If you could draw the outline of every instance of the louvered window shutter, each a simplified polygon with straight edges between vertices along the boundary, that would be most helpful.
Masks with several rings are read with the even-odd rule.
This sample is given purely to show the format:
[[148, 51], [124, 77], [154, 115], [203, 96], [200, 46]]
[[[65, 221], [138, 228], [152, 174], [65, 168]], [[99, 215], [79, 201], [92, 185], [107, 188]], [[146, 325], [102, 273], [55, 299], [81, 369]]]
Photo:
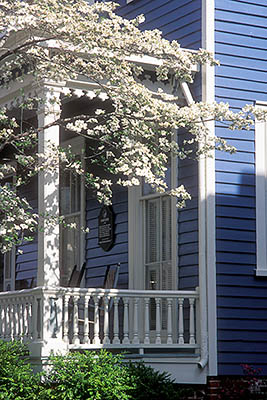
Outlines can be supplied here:
[[146, 261], [148, 264], [160, 261], [160, 206], [159, 199], [155, 199], [147, 201], [146, 214]]

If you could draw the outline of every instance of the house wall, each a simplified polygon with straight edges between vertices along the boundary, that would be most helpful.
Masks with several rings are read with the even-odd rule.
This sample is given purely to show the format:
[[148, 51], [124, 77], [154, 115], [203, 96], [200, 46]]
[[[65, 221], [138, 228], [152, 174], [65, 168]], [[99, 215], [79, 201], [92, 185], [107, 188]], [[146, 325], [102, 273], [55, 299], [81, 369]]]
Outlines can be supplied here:
[[89, 227], [89, 232], [86, 236], [85, 258], [86, 262], [85, 287], [103, 287], [104, 280], [107, 267], [109, 265], [121, 263], [117, 288], [128, 288], [128, 200], [127, 190], [123, 188], [119, 188], [114, 192], [112, 200], [112, 206], [114, 214], [115, 234], [114, 246], [107, 252], [102, 249], [98, 244], [98, 216], [102, 206], [87, 192], [86, 211], [86, 226]]
[[[126, 5], [124, 1], [120, 1], [121, 7], [118, 13], [128, 18], [133, 18], [141, 14], [145, 14], [146, 20], [141, 26], [142, 29], [158, 29], [162, 31], [165, 39], [172, 40], [176, 40], [180, 43], [181, 47], [192, 49], [197, 49], [201, 47], [201, 0], [181, 0], [178, 2], [175, 0], [168, 1], [164, 0], [134, 0]], [[198, 193], [198, 179], [197, 162], [186, 160], [179, 162], [178, 181], [185, 185], [192, 195], [192, 200], [187, 203], [187, 208], [178, 212], [178, 241], [179, 289], [189, 289], [198, 286]], [[201, 85], [199, 73], [194, 84], [191, 88], [194, 98], [199, 100], [201, 95], [200, 91]], [[180, 133], [180, 139], [184, 138], [186, 134]]]
[[[230, 155], [220, 152], [216, 153], [216, 193], [217, 297], [218, 333], [218, 350], [219, 374], [243, 374], [240, 364], [246, 363], [263, 368], [263, 374], [267, 375], [267, 280], [261, 277], [255, 278], [256, 256], [255, 179], [254, 131], [231, 132], [219, 124], [216, 128], [216, 134], [226, 139], [237, 148], [236, 154]], [[216, 70], [216, 100], [229, 102], [233, 110], [238, 111], [246, 104], [259, 100], [267, 100], [267, 65], [266, 50], [267, 28], [267, 0], [215, 0], [215, 44], [216, 56], [221, 64]]]

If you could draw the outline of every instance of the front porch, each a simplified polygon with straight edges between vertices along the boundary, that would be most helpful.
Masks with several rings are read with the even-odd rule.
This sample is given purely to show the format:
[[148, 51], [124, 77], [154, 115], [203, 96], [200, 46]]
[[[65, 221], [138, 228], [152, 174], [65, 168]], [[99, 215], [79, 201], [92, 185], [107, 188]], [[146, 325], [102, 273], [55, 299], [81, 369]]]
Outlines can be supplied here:
[[[203, 342], [200, 329], [199, 312], [199, 291], [160, 291], [126, 290], [91, 288], [53, 288], [37, 287], [32, 289], [0, 293], [0, 339], [5, 340], [20, 340], [28, 344], [34, 360], [44, 360], [52, 352], [62, 352], [86, 349], [90, 350], [104, 348], [111, 350], [125, 352], [129, 358], [141, 359], [158, 369], [165, 370], [179, 376], [177, 380], [186, 382], [191, 380], [191, 374], [205, 375], [203, 369], [199, 368]], [[185, 376], [181, 377], [178, 372], [181, 367]]]

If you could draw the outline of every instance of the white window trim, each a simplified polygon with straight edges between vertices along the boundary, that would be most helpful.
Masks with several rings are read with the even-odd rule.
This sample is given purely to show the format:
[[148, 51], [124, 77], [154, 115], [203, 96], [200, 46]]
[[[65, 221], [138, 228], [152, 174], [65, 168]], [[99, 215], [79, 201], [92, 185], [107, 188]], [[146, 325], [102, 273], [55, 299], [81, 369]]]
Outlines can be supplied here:
[[[256, 233], [257, 255], [256, 276], [260, 276], [267, 277], [267, 205], [267, 164], [267, 122], [257, 121], [255, 123], [255, 162], [256, 184]], [[267, 109], [267, 102], [257, 102], [256, 107]]]
[[[77, 155], [81, 155], [82, 167], [85, 167], [84, 153], [85, 145], [85, 141], [83, 137], [76, 137], [69, 140], [60, 143], [60, 147], [65, 148], [70, 145], [73, 154]], [[84, 227], [85, 219], [85, 190], [84, 179], [85, 178], [81, 177], [81, 209], [79, 213], [80, 215], [80, 227]], [[80, 234], [80, 265], [76, 266], [80, 269], [83, 263], [85, 255], [85, 234], [81, 229]], [[67, 214], [68, 218], [69, 217], [77, 215], [77, 213]], [[81, 287], [84, 286], [84, 276], [81, 283]]]

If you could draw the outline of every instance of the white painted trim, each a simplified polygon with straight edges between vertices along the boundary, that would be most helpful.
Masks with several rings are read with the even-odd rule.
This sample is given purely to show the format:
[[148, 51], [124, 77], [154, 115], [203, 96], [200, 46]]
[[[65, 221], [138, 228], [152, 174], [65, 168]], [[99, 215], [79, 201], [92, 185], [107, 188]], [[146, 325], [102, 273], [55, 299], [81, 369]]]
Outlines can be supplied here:
[[[267, 207], [267, 185], [266, 181], [267, 175], [267, 164], [266, 160], [267, 152], [267, 122], [255, 121], [255, 162], [256, 184], [256, 234], [257, 256], [256, 276], [260, 276], [267, 277], [267, 212], [266, 205]], [[267, 103], [256, 103], [257, 108], [258, 107], [267, 109]]]
[[140, 203], [141, 191], [141, 186], [133, 186], [128, 189], [128, 274], [128, 289], [144, 289], [145, 280], [144, 279], [143, 256], [143, 231], [142, 208]]
[[[39, 224], [44, 229], [39, 229], [38, 234], [38, 259], [37, 286], [47, 286], [56, 287], [60, 285], [59, 250], [59, 224], [47, 227], [45, 221]], [[38, 211], [40, 215], [45, 215], [48, 213], [54, 216], [59, 216], [59, 169], [52, 171], [40, 171], [38, 177]], [[44, 97], [44, 102], [38, 111], [38, 127], [43, 127], [54, 121], [60, 111], [60, 107], [57, 101], [53, 105], [48, 101], [52, 93], [43, 86], [43, 93], [40, 94]], [[58, 125], [52, 126], [46, 129], [40, 129], [38, 137], [38, 152], [41, 153], [45, 152], [49, 142], [57, 146], [59, 145], [59, 133], [60, 129]], [[52, 96], [59, 101], [60, 91], [54, 90]]]
[[[201, 158], [199, 165], [199, 266], [201, 323], [204, 331], [207, 329], [208, 375], [217, 375], [217, 319], [216, 284], [216, 246], [215, 237], [216, 233], [215, 216], [215, 162], [213, 153], [213, 158]], [[215, 40], [215, 4], [214, 0], [202, 0], [202, 48], [214, 53], [215, 48], [214, 44]], [[215, 72], [214, 67], [206, 65], [202, 67], [202, 100], [210, 103], [215, 100]], [[207, 123], [210, 135], [215, 135], [215, 123], [212, 121]]]

